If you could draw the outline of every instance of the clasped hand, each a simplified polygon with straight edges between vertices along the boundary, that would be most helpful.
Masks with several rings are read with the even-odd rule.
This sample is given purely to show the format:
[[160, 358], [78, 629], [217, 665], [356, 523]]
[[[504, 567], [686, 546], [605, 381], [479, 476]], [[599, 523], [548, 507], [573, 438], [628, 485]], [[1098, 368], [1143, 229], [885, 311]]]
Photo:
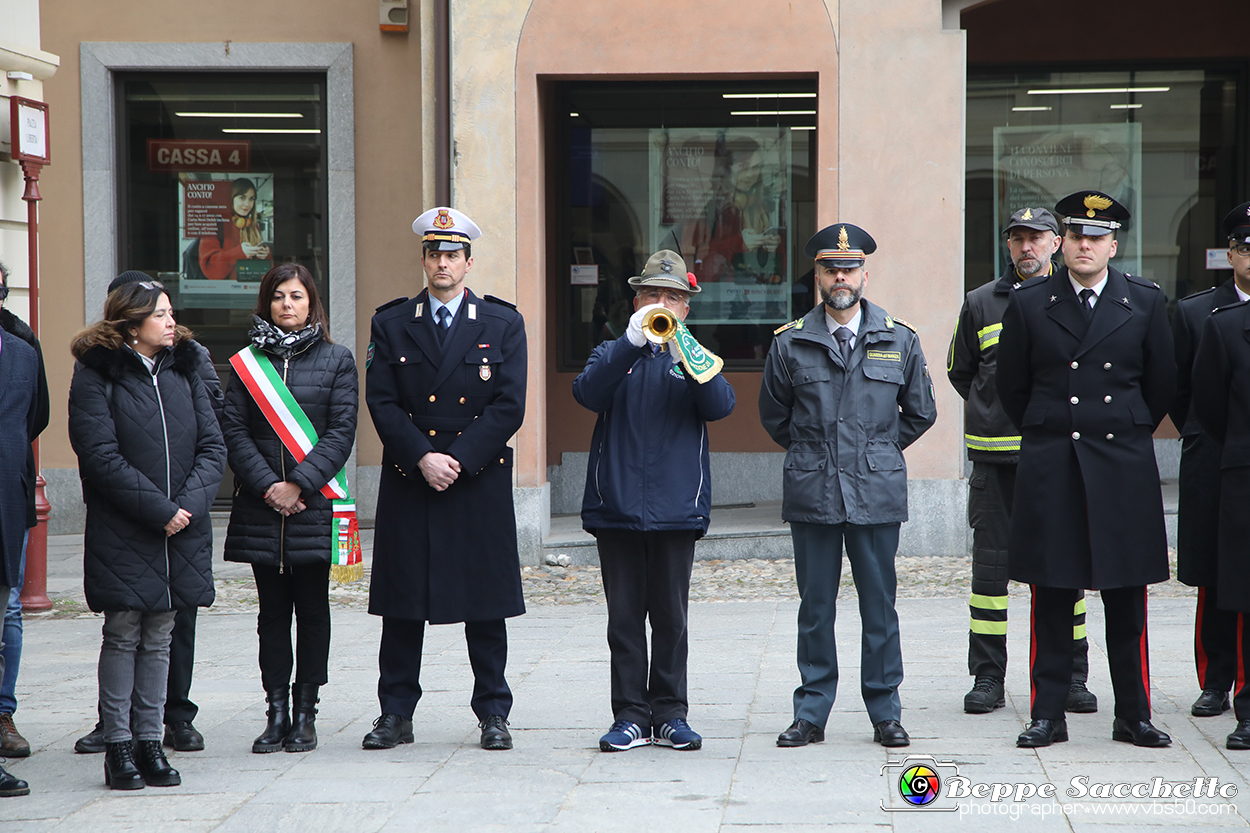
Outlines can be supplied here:
[[418, 463], [418, 467], [428, 484], [437, 491], [445, 491], [456, 480], [461, 470], [461, 466], [458, 460], [451, 456], [437, 452], [427, 452]]
[[302, 491], [299, 486], [288, 481], [281, 481], [271, 485], [266, 491], [263, 496], [267, 504], [285, 517], [303, 511], [306, 507], [301, 498]]

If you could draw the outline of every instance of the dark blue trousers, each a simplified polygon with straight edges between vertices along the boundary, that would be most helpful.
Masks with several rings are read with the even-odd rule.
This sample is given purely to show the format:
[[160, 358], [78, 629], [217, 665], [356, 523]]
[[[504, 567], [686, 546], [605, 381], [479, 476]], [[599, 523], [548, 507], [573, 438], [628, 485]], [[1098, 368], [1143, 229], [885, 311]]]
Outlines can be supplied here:
[[798, 617], [797, 659], [802, 683], [794, 692], [794, 716], [824, 728], [836, 697], [838, 676], [835, 635], [836, 604], [844, 545], [857, 591], [862, 624], [861, 651], [861, 692], [871, 723], [901, 719], [901, 705], [898, 690], [903, 678], [899, 623], [895, 607], [896, 589], [895, 558], [899, 537], [900, 524], [861, 526], [849, 524], [824, 525], [793, 522], [791, 526], [795, 554], [796, 578], [801, 599]]
[[[383, 617], [383, 629], [379, 653], [379, 671], [378, 694], [382, 714], [396, 714], [410, 719], [422, 694], [420, 678], [425, 621]], [[491, 715], [509, 716], [513, 701], [512, 694], [504, 676], [507, 657], [506, 620], [464, 622], [469, 657], [475, 680], [471, 708], [481, 721]]]

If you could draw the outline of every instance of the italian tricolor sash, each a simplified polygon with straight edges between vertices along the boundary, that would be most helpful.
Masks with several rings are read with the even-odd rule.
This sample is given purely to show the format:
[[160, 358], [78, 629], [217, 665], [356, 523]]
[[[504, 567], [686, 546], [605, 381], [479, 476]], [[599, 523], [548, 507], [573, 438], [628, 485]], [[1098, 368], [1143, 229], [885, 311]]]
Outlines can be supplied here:
[[[285, 447], [299, 464], [319, 440], [314, 427], [271, 362], [254, 346], [250, 345], [230, 358], [230, 363]], [[356, 508], [349, 491], [346, 472], [343, 468], [319, 491], [333, 503], [331, 577], [338, 582], [354, 581], [363, 577], [363, 565]]]

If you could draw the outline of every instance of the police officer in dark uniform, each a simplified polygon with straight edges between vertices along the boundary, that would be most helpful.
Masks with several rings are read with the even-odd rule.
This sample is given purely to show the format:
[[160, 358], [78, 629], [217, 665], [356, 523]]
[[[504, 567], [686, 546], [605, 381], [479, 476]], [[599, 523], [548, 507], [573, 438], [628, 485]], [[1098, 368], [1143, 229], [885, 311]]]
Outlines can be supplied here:
[[1152, 282], [1124, 274], [1107, 264], [1117, 249], [1116, 233], [1130, 218], [1129, 211], [1108, 195], [1085, 190], [1064, 198], [1054, 208], [1067, 225], [1062, 245], [1065, 265], [1048, 278], [1027, 281], [1013, 290], [1003, 322], [996, 379], [1002, 406], [1022, 435], [1009, 547], [1009, 578], [1032, 585], [1031, 723], [1016, 741], [1019, 747], [1037, 747], [1068, 740], [1064, 709], [1072, 671], [1072, 608], [1084, 588], [1100, 590], [1106, 614], [1106, 638], [1115, 703], [1112, 739], [1149, 747], [1168, 745], [1171, 738], [1151, 725], [1145, 585], [1169, 579], [1162, 496], [1151, 435], [1173, 401], [1176, 366], [1164, 295]]
[[[1228, 708], [1226, 691], [1233, 679], [1241, 681], [1232, 700], [1238, 727], [1226, 739], [1227, 749], [1250, 750], [1250, 675], [1250, 635], [1247, 631], [1247, 614], [1250, 610], [1250, 572], [1245, 543], [1250, 539], [1250, 519], [1245, 510], [1250, 501], [1250, 303], [1250, 220], [1250, 201], [1232, 210], [1222, 226], [1230, 241], [1228, 260], [1234, 271], [1233, 285], [1235, 300], [1217, 307], [1204, 324], [1192, 371], [1192, 383], [1186, 392], [1193, 394], [1190, 411], [1201, 422], [1202, 438], [1213, 445], [1214, 469], [1206, 475], [1219, 478], [1203, 495], [1218, 499], [1216, 559], [1207, 567], [1211, 581], [1199, 591], [1199, 629], [1207, 617], [1204, 604], [1214, 607], [1217, 591], [1221, 644], [1233, 657], [1233, 668], [1220, 668], [1228, 683], [1213, 693], [1224, 696], [1213, 704], [1220, 712]], [[1211, 644], [1199, 631], [1198, 649]], [[1233, 617], [1232, 634], [1223, 632], [1229, 616]], [[1196, 715], [1201, 698], [1193, 710]], [[1219, 294], [1227, 284], [1214, 291]]]
[[1249, 202], [1232, 210], [1223, 221], [1223, 231], [1230, 244], [1228, 258], [1235, 276], [1219, 286], [1190, 295], [1177, 303], [1172, 319], [1178, 374], [1177, 394], [1169, 411], [1183, 442], [1180, 466], [1178, 516], [1177, 579], [1198, 589], [1194, 644], [1197, 675], [1201, 693], [1190, 709], [1194, 716], [1216, 716], [1230, 709], [1228, 693], [1234, 682], [1236, 669], [1237, 613], [1224, 597], [1217, 559], [1220, 491], [1221, 447], [1202, 427], [1191, 406], [1193, 362], [1203, 328], [1212, 311], [1250, 298], [1250, 259], [1237, 255], [1237, 247], [1246, 245], [1245, 237], [1250, 236]]
[[[973, 535], [968, 666], [975, 683], [964, 699], [964, 711], [971, 714], [988, 713], [1005, 705], [1004, 683], [1007, 659], [1008, 541], [1020, 443], [1019, 432], [1004, 412], [995, 387], [996, 360], [1004, 315], [1013, 286], [1026, 280], [1049, 276], [1055, 269], [1052, 258], [1060, 243], [1058, 222], [1048, 209], [1028, 207], [1015, 211], [1004, 230], [1012, 263], [997, 280], [983, 285], [967, 294], [950, 346], [947, 369], [949, 381], [966, 402], [964, 411], [966, 452], [973, 468], [969, 480], [968, 517]], [[1097, 697], [1085, 687], [1088, 676], [1088, 641], [1085, 634], [1086, 603], [1083, 594], [1075, 606], [1073, 619], [1074, 639], [1072, 680], [1064, 709], [1069, 712], [1088, 713], [1097, 712]]]
[[870, 234], [849, 223], [838, 223], [819, 231], [807, 244], [806, 253], [816, 261], [816, 282], [823, 302], [804, 317], [779, 329], [766, 359], [759, 400], [761, 422], [775, 442], [785, 449], [782, 517], [791, 524], [799, 595], [797, 658], [802, 682], [793, 695], [794, 721], [776, 740], [779, 747], [796, 747], [823, 741], [839, 678], [834, 633], [836, 605], [844, 545], [857, 588], [862, 625], [861, 658], [861, 694], [874, 729], [873, 740], [887, 747], [908, 746], [910, 737], [902, 725], [899, 690], [903, 674], [896, 596], [895, 560], [901, 523], [907, 519], [907, 472], [902, 452], [936, 422], [934, 394], [919, 339], [913, 329], [862, 297], [867, 278], [864, 259], [877, 248]]
[[366, 402], [384, 448], [376, 521], [369, 612], [383, 617], [378, 690], [382, 714], [362, 742], [365, 748], [389, 748], [414, 741], [411, 717], [422, 692], [419, 682], [424, 625], [463, 622], [475, 684], [471, 705], [479, 720], [483, 749], [510, 749], [513, 743], [506, 724], [513, 697], [504, 676], [507, 653], [506, 618], [524, 614], [512, 493], [513, 450], [506, 444], [522, 425], [525, 401], [527, 349], [523, 318], [512, 304], [489, 296], [479, 298], [463, 284], [473, 261], [470, 244], [481, 232], [469, 218], [455, 209], [439, 206], [417, 217], [412, 229], [422, 237], [423, 265], [429, 286], [414, 299], [399, 299], [379, 308], [373, 319], [367, 362]]

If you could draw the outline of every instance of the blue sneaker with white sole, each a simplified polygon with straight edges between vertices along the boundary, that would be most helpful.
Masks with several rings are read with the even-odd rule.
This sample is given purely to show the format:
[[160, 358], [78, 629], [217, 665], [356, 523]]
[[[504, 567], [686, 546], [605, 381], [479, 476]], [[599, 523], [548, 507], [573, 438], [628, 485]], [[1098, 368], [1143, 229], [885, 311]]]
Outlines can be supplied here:
[[699, 750], [702, 745], [702, 737], [691, 728], [684, 718], [674, 718], [660, 726], [653, 728], [654, 744], [668, 746], [678, 750]]
[[601, 738], [599, 743], [601, 751], [606, 752], [624, 751], [638, 746], [650, 744], [651, 739], [643, 735], [643, 730], [638, 724], [624, 720], [619, 720], [613, 723], [609, 731]]

